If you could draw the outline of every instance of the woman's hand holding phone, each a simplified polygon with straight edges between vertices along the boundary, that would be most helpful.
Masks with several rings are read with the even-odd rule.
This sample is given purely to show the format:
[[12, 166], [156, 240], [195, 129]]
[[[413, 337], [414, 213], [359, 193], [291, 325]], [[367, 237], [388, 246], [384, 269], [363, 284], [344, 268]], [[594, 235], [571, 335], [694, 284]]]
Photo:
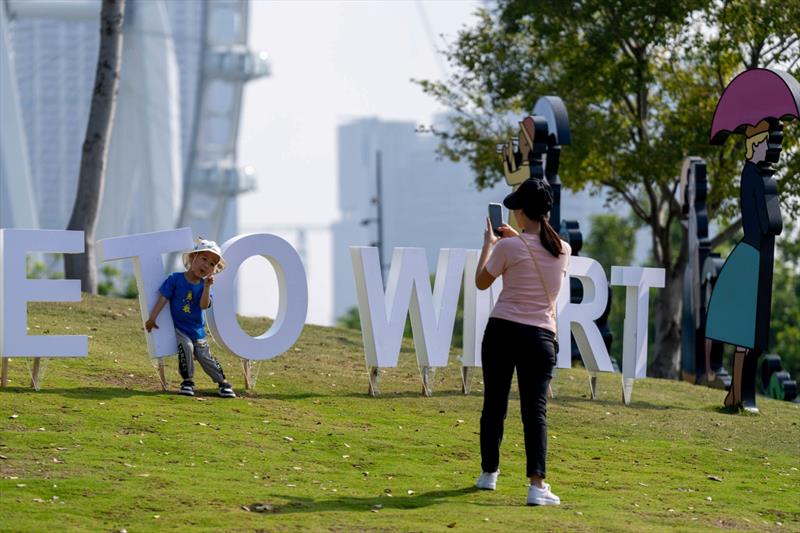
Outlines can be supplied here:
[[498, 229], [501, 233], [501, 238], [513, 237], [519, 234], [514, 228], [504, 223]]
[[484, 245], [493, 246], [496, 242], [502, 238], [513, 237], [518, 235], [518, 233], [514, 228], [504, 223], [496, 229], [502, 234], [499, 238], [492, 227], [491, 221], [487, 216], [486, 220], [487, 226], [484, 235]]
[[484, 247], [493, 246], [501, 237], [496, 236], [494, 231], [489, 217], [486, 217], [486, 228], [484, 232]]

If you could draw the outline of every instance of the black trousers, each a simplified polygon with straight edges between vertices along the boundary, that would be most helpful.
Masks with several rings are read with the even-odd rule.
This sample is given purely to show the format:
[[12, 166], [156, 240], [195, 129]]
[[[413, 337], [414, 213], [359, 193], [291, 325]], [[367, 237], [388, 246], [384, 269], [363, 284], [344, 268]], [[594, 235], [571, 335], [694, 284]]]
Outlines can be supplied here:
[[481, 466], [484, 472], [494, 472], [498, 470], [500, 445], [503, 437], [504, 421], [507, 414], [508, 400], [513, 375], [516, 368], [518, 382], [527, 461], [526, 476], [538, 475], [544, 479], [546, 472], [547, 432], [546, 412], [548, 388], [556, 362], [554, 333], [546, 329], [497, 318], [489, 318], [482, 342], [482, 366], [484, 382], [484, 400], [480, 423]]

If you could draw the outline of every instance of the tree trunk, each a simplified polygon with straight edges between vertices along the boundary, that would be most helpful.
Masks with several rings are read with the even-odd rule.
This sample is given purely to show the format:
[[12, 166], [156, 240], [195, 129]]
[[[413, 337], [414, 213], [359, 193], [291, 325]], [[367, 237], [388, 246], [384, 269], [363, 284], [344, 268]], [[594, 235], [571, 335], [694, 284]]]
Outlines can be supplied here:
[[676, 269], [668, 269], [665, 278], [665, 289], [658, 290], [655, 300], [655, 356], [648, 371], [648, 376], [661, 378], [678, 379], [679, 375], [681, 336], [680, 338], [680, 319], [682, 295], [682, 282], [684, 267], [683, 264]]
[[96, 265], [94, 253], [94, 235], [99, 212], [99, 204], [102, 197], [105, 168], [117, 96], [123, 37], [122, 33], [125, 0], [103, 0], [100, 17], [100, 41], [95, 80], [87, 128], [83, 145], [77, 193], [67, 230], [84, 230], [85, 242], [85, 254], [64, 254], [65, 278], [81, 279], [81, 291], [97, 294]]

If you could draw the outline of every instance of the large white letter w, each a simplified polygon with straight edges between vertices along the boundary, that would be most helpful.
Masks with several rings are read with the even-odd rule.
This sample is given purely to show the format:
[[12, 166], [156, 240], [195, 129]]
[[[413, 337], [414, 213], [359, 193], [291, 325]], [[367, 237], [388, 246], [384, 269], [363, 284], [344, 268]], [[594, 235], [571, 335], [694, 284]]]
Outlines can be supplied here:
[[372, 247], [350, 247], [351, 252], [367, 367], [397, 367], [406, 316], [410, 309], [412, 328], [419, 367], [443, 367], [447, 365], [466, 253], [464, 249], [441, 249], [439, 257], [434, 289], [432, 293], [424, 248], [395, 248], [393, 256], [385, 294], [377, 249]]

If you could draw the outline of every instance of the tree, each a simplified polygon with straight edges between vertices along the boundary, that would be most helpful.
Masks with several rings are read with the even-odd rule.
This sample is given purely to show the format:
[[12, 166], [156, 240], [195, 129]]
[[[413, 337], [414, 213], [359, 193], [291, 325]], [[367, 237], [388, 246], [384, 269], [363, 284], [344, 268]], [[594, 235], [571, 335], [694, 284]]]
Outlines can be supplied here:
[[778, 242], [778, 251], [774, 274], [772, 312], [772, 323], [770, 344], [771, 351], [781, 356], [783, 366], [796, 380], [800, 380], [800, 233], [796, 224], [788, 224]]
[[[434, 131], [440, 138], [439, 154], [456, 161], [465, 159], [472, 165], [478, 187], [490, 186], [503, 178], [494, 145], [510, 137], [520, 117], [530, 113], [540, 95], [558, 94], [568, 106], [573, 144], [562, 152], [560, 175], [566, 187], [575, 190], [587, 188], [608, 190], [610, 202], [627, 204], [638, 219], [650, 229], [655, 265], [666, 270], [666, 287], [657, 292], [654, 303], [656, 352], [649, 375], [676, 378], [679, 367], [681, 280], [687, 257], [685, 229], [680, 228], [681, 210], [677, 195], [681, 162], [687, 154], [706, 158], [710, 184], [709, 211], [724, 225], [723, 238], [737, 229], [738, 179], [743, 163], [741, 138], [716, 148], [708, 145], [708, 132], [715, 105], [726, 84], [742, 69], [763, 66], [785, 65], [797, 76], [800, 41], [796, 21], [800, 19], [800, 3], [771, 4], [755, 0], [723, 1], [701, 0], [601, 0], [542, 1], [500, 0], [495, 9], [478, 9], [476, 24], [460, 32], [445, 54], [454, 72], [446, 82], [417, 81], [423, 90], [451, 110], [449, 128]], [[800, 215], [800, 180], [782, 181], [784, 211]], [[800, 172], [797, 136], [786, 135], [782, 172]], [[676, 242], [672, 234], [679, 231], [682, 238]]]
[[100, 41], [94, 86], [85, 138], [83, 143], [77, 194], [67, 229], [84, 231], [85, 254], [64, 254], [65, 277], [81, 279], [81, 291], [97, 294], [97, 278], [94, 248], [94, 235], [99, 212], [99, 205], [102, 195], [108, 148], [116, 104], [123, 38], [122, 34], [125, 0], [103, 0], [100, 16]]

